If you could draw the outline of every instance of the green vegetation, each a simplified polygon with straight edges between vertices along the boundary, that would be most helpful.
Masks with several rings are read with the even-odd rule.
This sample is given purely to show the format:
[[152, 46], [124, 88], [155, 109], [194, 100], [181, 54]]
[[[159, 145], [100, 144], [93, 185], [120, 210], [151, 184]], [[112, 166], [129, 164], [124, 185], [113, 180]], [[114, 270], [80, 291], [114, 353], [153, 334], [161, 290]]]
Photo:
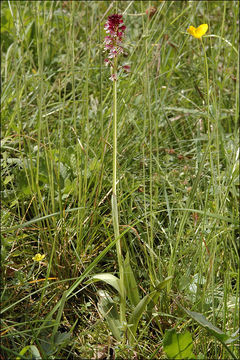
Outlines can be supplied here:
[[[1, 356], [5, 359], [113, 359], [114, 355], [120, 359], [230, 359], [238, 358], [239, 295], [238, 222], [239, 183], [238, 144], [239, 85], [238, 40], [239, 5], [236, 1], [4, 1], [1, 5], [1, 78], [2, 82], [1, 113], [2, 120], [1, 157], [2, 240], [1, 247], [2, 272], [1, 283]], [[126, 26], [121, 63], [131, 66], [129, 73], [124, 73], [117, 82], [116, 105], [114, 110], [113, 82], [109, 80], [110, 70], [104, 63], [104, 23], [112, 13], [122, 14]], [[113, 182], [113, 114], [117, 110], [117, 209], [119, 221], [119, 238], [114, 235], [111, 201]], [[187, 33], [189, 25], [197, 27], [201, 24], [208, 24], [208, 32], [199, 40]]]

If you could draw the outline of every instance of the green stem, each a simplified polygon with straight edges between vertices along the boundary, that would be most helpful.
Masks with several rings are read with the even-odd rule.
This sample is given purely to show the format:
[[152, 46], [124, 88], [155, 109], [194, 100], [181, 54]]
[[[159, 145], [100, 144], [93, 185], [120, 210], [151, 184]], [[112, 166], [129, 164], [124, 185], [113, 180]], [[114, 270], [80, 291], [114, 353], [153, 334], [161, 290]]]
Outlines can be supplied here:
[[209, 104], [210, 106], [209, 93], [209, 81], [208, 66], [207, 57], [205, 47], [202, 38], [201, 39], [201, 43], [203, 48], [205, 64], [206, 78], [207, 95], [207, 108], [208, 124], [208, 138], [210, 138], [210, 113], [209, 108], [210, 110]]
[[119, 268], [120, 284], [121, 295], [120, 298], [120, 319], [122, 326], [126, 320], [126, 299], [124, 283], [124, 274], [122, 253], [121, 248], [119, 228], [119, 222], [117, 200], [117, 193], [116, 189], [117, 179], [117, 81], [115, 77], [117, 72], [117, 57], [114, 60], [113, 77], [114, 75], [113, 84], [113, 143], [113, 172], [112, 195], [112, 213], [114, 232], [115, 239], [118, 239], [116, 243], [116, 247], [118, 263]]

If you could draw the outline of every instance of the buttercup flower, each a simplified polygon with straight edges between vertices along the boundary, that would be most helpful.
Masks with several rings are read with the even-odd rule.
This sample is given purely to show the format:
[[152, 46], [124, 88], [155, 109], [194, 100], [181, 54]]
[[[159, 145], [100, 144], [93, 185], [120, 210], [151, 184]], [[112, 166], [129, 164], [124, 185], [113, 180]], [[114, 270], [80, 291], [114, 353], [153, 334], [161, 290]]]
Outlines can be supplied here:
[[42, 254], [38, 253], [31, 259], [38, 262], [42, 261], [45, 257], [45, 255], [40, 255]]
[[208, 29], [208, 25], [206, 24], [201, 24], [199, 27], [195, 28], [194, 26], [190, 26], [187, 30], [188, 33], [194, 37], [198, 39], [199, 39], [206, 33]]

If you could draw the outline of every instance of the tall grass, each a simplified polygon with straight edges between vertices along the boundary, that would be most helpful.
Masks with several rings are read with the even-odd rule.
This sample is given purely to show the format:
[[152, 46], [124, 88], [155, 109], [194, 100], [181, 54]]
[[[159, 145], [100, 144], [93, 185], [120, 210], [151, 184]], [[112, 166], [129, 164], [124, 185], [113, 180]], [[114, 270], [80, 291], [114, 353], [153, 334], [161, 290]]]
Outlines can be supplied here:
[[[57, 358], [92, 358], [113, 351], [121, 358], [136, 356], [147, 358], [164, 358], [163, 337], [167, 329], [191, 332], [197, 358], [230, 358], [227, 349], [183, 313], [181, 306], [203, 314], [216, 326], [232, 335], [238, 328], [239, 267], [237, 254], [239, 237], [238, 226], [239, 175], [238, 158], [239, 71], [237, 51], [238, 37], [238, 4], [234, 1], [191, 2], [187, 1], [51, 2], [4, 2], [2, 6], [2, 157], [1, 195], [2, 199], [2, 291], [1, 300], [2, 326], [2, 351], [4, 358], [30, 358], [29, 350]], [[103, 39], [105, 18], [115, 12], [122, 13], [127, 27], [125, 43], [127, 56], [122, 60], [131, 63], [131, 73], [118, 82], [118, 150], [117, 157], [119, 225], [124, 255], [128, 250], [132, 269], [142, 296], [169, 275], [174, 276], [170, 285], [163, 291], [150, 316], [146, 313], [140, 323], [137, 342], [130, 348], [116, 342], [97, 309], [97, 290], [107, 287], [101, 283], [87, 284], [88, 277], [98, 272], [118, 272], [111, 212], [112, 178], [112, 93], [108, 70], [104, 67]], [[189, 25], [199, 26], [202, 22], [209, 24], [209, 30], [202, 42], [189, 36], [186, 31]], [[45, 259], [38, 264], [31, 259], [37, 253], [46, 254]], [[158, 10], [150, 19], [144, 11], [153, 5]], [[236, 357], [237, 345], [228, 345]], [[109, 288], [114, 300], [118, 296]], [[98, 344], [108, 344], [106, 348]]]

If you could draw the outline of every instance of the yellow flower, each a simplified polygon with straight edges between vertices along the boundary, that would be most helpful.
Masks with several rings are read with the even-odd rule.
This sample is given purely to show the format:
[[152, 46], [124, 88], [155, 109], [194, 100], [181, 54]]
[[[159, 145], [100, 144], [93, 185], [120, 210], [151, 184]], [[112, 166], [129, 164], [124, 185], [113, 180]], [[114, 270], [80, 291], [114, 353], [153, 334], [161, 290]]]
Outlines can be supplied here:
[[42, 261], [45, 257], [45, 255], [40, 255], [42, 254], [38, 253], [31, 259], [38, 262]]
[[195, 28], [194, 26], [190, 26], [187, 30], [187, 32], [193, 36], [194, 37], [198, 39], [202, 37], [206, 33], [208, 29], [208, 25], [206, 24], [201, 24], [199, 27]]

